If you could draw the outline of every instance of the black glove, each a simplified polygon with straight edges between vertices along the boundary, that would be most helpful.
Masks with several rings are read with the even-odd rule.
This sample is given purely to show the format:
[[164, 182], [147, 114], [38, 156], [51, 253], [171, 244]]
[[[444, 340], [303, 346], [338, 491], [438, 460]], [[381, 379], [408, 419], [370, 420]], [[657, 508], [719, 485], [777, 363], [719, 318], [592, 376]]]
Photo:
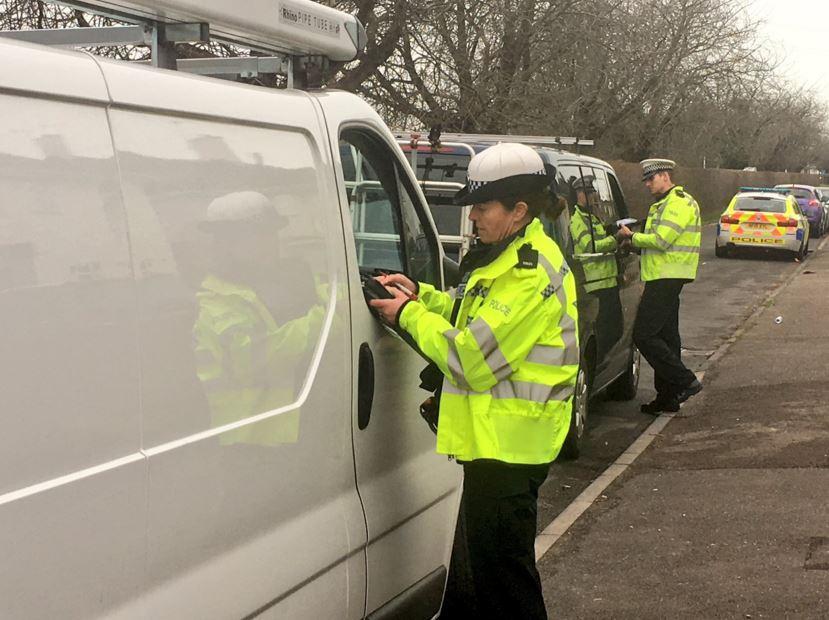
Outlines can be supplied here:
[[420, 413], [434, 434], [437, 434], [437, 431], [439, 419], [439, 411], [438, 404], [435, 397], [428, 397], [420, 406]]

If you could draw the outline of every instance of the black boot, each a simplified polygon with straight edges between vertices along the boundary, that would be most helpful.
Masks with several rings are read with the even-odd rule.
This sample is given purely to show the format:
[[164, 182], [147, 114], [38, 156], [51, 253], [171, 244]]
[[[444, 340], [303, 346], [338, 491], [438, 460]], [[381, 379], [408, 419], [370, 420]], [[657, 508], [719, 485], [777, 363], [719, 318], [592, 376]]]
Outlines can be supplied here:
[[682, 403], [686, 401], [691, 397], [700, 392], [703, 388], [702, 384], [696, 379], [681, 392], [677, 395], [676, 399], [678, 403]]
[[676, 398], [670, 397], [671, 398], [661, 397], [658, 395], [656, 399], [649, 403], [641, 405], [640, 410], [643, 413], [654, 415], [658, 415], [663, 412], [673, 413], [680, 411], [679, 403]]

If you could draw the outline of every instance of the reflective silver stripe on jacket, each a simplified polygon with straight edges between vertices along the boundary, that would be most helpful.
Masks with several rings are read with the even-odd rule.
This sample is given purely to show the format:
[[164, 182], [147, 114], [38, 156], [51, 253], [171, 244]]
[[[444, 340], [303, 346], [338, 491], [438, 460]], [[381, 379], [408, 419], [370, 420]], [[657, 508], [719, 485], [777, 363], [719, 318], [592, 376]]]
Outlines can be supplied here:
[[701, 232], [701, 227], [697, 225], [690, 225], [683, 228], [683, 227], [675, 222], [668, 220], [664, 221], [660, 220], [654, 228], [657, 226], [666, 226], [681, 234], [688, 232], [691, 233], [696, 233]]
[[560, 366], [577, 365], [579, 362], [579, 355], [576, 346], [575, 336], [574, 332], [569, 331], [563, 335], [564, 343], [564, 347], [559, 347], [538, 344], [533, 347], [525, 359], [529, 362], [542, 365], [560, 367]]
[[669, 242], [664, 239], [658, 232], [654, 231], [653, 234], [656, 240], [658, 246], [664, 250], [667, 250], [670, 246]]
[[444, 380], [442, 393], [463, 396], [488, 395], [497, 400], [517, 399], [544, 404], [550, 401], [565, 402], [573, 396], [575, 389], [575, 385], [558, 385], [552, 386], [538, 383], [513, 381], [502, 381], [495, 385], [490, 391], [476, 392], [456, 387], [449, 380]]
[[539, 263], [545, 270], [551, 283], [540, 293], [546, 299], [555, 294], [562, 307], [566, 309], [566, 300], [563, 289], [563, 279], [569, 272], [569, 267], [563, 262], [561, 270], [556, 270], [545, 256], [539, 253]]
[[548, 276], [551, 285], [558, 289], [563, 283], [563, 277], [570, 271], [563, 265], [561, 271], [555, 269], [549, 261], [543, 254], [539, 253], [539, 263], [544, 269]]
[[[700, 254], [700, 246], [669, 246], [666, 251], [679, 253]], [[643, 253], [653, 252], [657, 252], [661, 253], [661, 250], [655, 250], [651, 248], [641, 248]]]
[[577, 345], [577, 333], [578, 327], [576, 322], [567, 312], [567, 300], [563, 285], [563, 279], [570, 270], [564, 262], [560, 271], [556, 271], [548, 260], [544, 256], [539, 254], [539, 262], [546, 270], [552, 282], [556, 282], [554, 292], [562, 308], [562, 315], [559, 321], [559, 326], [561, 330], [561, 336], [566, 348], [571, 348], [575, 350], [575, 355], [579, 356]]
[[461, 387], [469, 390], [469, 386], [466, 380], [463, 371], [461, 362], [455, 341], [455, 338], [461, 333], [460, 330], [454, 328], [445, 331], [442, 335], [447, 339], [448, 344], [447, 365], [456, 383]]
[[592, 238], [591, 232], [589, 230], [585, 230], [576, 238], [575, 242], [578, 246], [584, 237]]
[[477, 318], [470, 323], [469, 329], [483, 357], [492, 373], [496, 378], [499, 381], [511, 375], [514, 371], [499, 346], [496, 336], [487, 322], [481, 318]]
[[[566, 344], [572, 344], [573, 347], [577, 344], [575, 336], [577, 332], [577, 323], [570, 315], [565, 312], [562, 317], [559, 323], [562, 333], [561, 335]], [[568, 340], [571, 336], [573, 340]]]
[[549, 401], [565, 401], [572, 397], [574, 390], [574, 386], [551, 386], [538, 383], [515, 381], [503, 381], [494, 386], [490, 391], [491, 394], [494, 399], [518, 399], [545, 404]]
[[441, 390], [442, 394], [451, 394], [465, 396], [475, 392], [470, 392], [470, 390], [461, 388], [454, 385], [445, 377], [444, 378]]

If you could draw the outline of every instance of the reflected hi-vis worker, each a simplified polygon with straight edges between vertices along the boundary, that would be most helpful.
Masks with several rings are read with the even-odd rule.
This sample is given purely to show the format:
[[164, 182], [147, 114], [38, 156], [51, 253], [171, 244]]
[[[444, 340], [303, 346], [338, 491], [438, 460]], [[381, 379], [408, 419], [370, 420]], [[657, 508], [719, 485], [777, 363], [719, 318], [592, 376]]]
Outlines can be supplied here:
[[[267, 197], [255, 191], [240, 191], [221, 196], [211, 202], [201, 228], [212, 235], [212, 270], [204, 279], [197, 295], [198, 317], [193, 327], [194, 348], [198, 376], [203, 386], [210, 410], [212, 427], [220, 427], [288, 405], [294, 400], [296, 389], [295, 369], [304, 367], [315, 343], [315, 337], [324, 319], [323, 304], [312, 306], [306, 315], [278, 325], [272, 312], [280, 291], [274, 287], [262, 265], [274, 263], [278, 258], [277, 234], [287, 223]], [[295, 443], [299, 440], [300, 412], [296, 409], [260, 422], [225, 432], [220, 437], [221, 444], [243, 444], [270, 446]]]
[[681, 360], [681, 341], [679, 331], [680, 294], [684, 285], [696, 279], [701, 239], [701, 224], [699, 207], [694, 198], [671, 180], [675, 162], [663, 159], [648, 159], [641, 162], [643, 169], [643, 181], [656, 200], [650, 208], [644, 233], [634, 233], [623, 226], [618, 234], [621, 238], [630, 240], [633, 247], [641, 250], [641, 275], [645, 288], [634, 327], [633, 339], [641, 353], [654, 369], [657, 395], [653, 402], [641, 406], [643, 413], [675, 412], [679, 410], [679, 405], [702, 390], [702, 385]]
[[456, 456], [465, 469], [460, 530], [465, 531], [470, 575], [474, 588], [473, 601], [448, 590], [442, 618], [465, 617], [476, 604], [481, 617], [537, 619], [547, 618], [534, 556], [538, 490], [567, 435], [579, 359], [575, 281], [556, 243], [546, 235], [537, 216], [544, 212], [554, 220], [558, 215], [542, 160], [532, 148], [517, 144], [498, 144], [474, 156], [469, 163], [467, 184], [455, 197], [455, 204], [474, 204], [469, 217], [476, 225], [480, 242], [461, 261], [461, 283], [453, 296], [398, 274], [378, 278], [384, 285], [398, 283], [417, 291], [418, 300], [411, 300], [394, 287], [395, 299], [371, 301], [386, 321], [404, 328], [444, 375], [439, 411], [437, 452]]

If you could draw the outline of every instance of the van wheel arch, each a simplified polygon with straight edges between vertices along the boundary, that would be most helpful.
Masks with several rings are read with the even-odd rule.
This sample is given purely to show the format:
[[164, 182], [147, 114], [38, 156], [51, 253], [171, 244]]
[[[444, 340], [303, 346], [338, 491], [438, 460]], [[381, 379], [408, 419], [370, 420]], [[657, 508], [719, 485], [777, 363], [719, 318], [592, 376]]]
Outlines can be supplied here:
[[569, 429], [560, 453], [560, 458], [570, 460], [577, 459], [580, 455], [585, 434], [587, 421], [589, 417], [589, 406], [596, 362], [596, 345], [595, 338], [590, 337], [587, 342], [581, 354], [575, 391], [573, 399]]

